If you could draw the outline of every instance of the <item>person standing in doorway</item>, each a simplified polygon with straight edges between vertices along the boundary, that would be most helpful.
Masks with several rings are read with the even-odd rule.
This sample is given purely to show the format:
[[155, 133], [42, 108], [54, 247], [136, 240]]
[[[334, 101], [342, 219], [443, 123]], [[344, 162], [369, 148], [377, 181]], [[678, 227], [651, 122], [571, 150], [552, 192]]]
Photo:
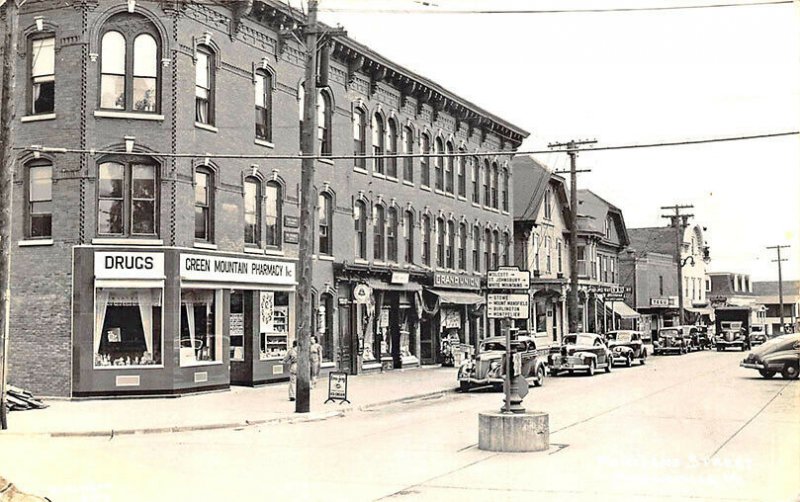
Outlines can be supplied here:
[[296, 340], [292, 342], [292, 348], [288, 350], [283, 360], [283, 363], [289, 365], [289, 375], [290, 375], [288, 391], [289, 401], [296, 401], [297, 363], [298, 358], [297, 349], [297, 342]]
[[311, 374], [311, 384], [312, 388], [315, 387], [320, 372], [322, 355], [322, 348], [318, 341], [317, 336], [313, 335], [311, 337], [310, 352]]

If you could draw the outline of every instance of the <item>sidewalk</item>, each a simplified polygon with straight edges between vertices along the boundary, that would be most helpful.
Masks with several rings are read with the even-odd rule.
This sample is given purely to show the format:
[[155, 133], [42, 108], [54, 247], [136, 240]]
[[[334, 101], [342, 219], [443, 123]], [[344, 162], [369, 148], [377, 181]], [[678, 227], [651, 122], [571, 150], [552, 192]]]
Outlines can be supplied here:
[[294, 413], [294, 402], [288, 401], [287, 382], [257, 388], [233, 387], [228, 391], [173, 397], [92, 400], [86, 401], [46, 400], [47, 409], [11, 412], [8, 416], [8, 430], [0, 432], [0, 436], [10, 434], [64, 436], [110, 436], [120, 434], [171, 432], [238, 427], [275, 422], [310, 421], [341, 415], [347, 412], [405, 400], [430, 396], [454, 391], [457, 386], [455, 368], [427, 367], [391, 371], [384, 373], [348, 377], [348, 398], [351, 404], [323, 403], [327, 398], [327, 378], [321, 379], [311, 393], [311, 413]]

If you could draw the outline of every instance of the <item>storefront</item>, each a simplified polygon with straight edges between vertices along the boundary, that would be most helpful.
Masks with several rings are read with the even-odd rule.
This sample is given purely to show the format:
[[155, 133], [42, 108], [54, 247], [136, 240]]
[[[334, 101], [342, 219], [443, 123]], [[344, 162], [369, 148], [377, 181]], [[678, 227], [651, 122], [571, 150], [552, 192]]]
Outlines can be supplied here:
[[563, 337], [566, 324], [566, 282], [557, 278], [556, 280], [539, 280], [531, 284], [532, 295], [529, 334], [536, 337], [537, 346], [544, 347], [559, 343]]
[[87, 246], [74, 248], [73, 324], [73, 396], [173, 394], [227, 388], [232, 383], [254, 384], [288, 377], [281, 361], [294, 332], [294, 263], [267, 261], [213, 253], [187, 252], [172, 248], [124, 249], [101, 249]]

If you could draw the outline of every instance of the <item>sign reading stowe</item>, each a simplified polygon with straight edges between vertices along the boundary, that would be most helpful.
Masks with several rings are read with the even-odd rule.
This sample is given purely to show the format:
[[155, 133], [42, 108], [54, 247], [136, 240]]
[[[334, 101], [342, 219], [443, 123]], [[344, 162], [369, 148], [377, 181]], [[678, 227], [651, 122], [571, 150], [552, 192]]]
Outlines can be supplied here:
[[291, 263], [231, 257], [191, 254], [181, 253], [180, 258], [180, 275], [182, 280], [272, 284], [295, 285], [295, 264]]

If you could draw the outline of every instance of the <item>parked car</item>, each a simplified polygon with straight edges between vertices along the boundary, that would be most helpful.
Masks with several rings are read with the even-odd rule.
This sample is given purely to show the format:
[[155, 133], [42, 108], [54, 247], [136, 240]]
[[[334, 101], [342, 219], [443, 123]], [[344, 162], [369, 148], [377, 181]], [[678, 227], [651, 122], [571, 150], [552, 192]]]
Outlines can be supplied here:
[[749, 337], [747, 332], [743, 328], [738, 329], [723, 329], [716, 335], [715, 344], [717, 351], [721, 351], [731, 347], [738, 348], [743, 351], [750, 349]]
[[750, 332], [749, 339], [751, 348], [766, 342], [769, 339], [764, 330], [764, 325], [753, 325]]
[[680, 326], [672, 327], [659, 328], [657, 338], [654, 343], [654, 354], [674, 353], [683, 354], [688, 353], [688, 331], [684, 332], [684, 327]]
[[800, 373], [800, 334], [787, 334], [775, 337], [760, 345], [755, 349], [740, 363], [741, 367], [757, 369], [762, 377], [770, 379], [779, 371], [784, 379], [796, 379]]
[[586, 371], [589, 376], [593, 376], [597, 368], [605, 368], [606, 373], [612, 370], [612, 355], [602, 336], [592, 333], [572, 333], [563, 337], [563, 343], [559, 352], [550, 354], [549, 366], [551, 375], [556, 376], [562, 371], [567, 371], [571, 374], [575, 371]]
[[[458, 373], [459, 386], [462, 391], [467, 391], [476, 386], [492, 385], [497, 388], [502, 387], [505, 375], [505, 365], [506, 343], [505, 337], [490, 337], [481, 342], [478, 355], [464, 361], [459, 368]], [[511, 343], [512, 352], [520, 354], [522, 375], [535, 386], [543, 386], [546, 372], [547, 350], [538, 350], [534, 339], [529, 336], [519, 336]]]
[[711, 337], [709, 334], [709, 328], [704, 325], [696, 325], [691, 327], [690, 332], [692, 339], [691, 344], [699, 350], [713, 349], [713, 342]]
[[647, 346], [643, 343], [642, 334], [641, 332], [629, 330], [618, 330], [607, 333], [608, 346], [611, 351], [612, 357], [612, 364], [619, 364], [631, 367], [633, 360], [638, 360], [640, 364], [644, 365], [649, 353]]

